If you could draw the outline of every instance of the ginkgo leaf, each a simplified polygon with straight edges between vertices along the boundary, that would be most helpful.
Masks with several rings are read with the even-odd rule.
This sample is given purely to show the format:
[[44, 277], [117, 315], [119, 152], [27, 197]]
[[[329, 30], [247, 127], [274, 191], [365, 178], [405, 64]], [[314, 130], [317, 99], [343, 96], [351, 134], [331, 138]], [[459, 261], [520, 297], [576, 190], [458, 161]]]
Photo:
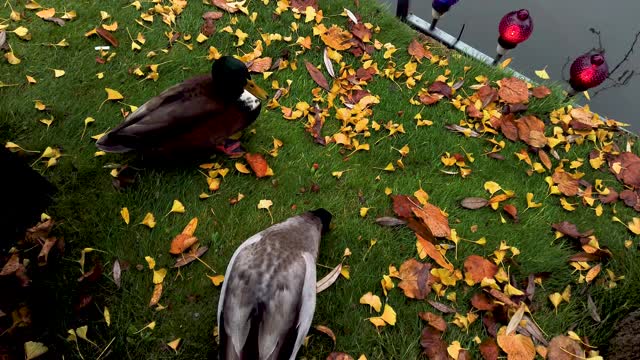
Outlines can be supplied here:
[[270, 200], [262, 199], [264, 200], [260, 200], [257, 206], [258, 209], [265, 209], [269, 210], [269, 209], [273, 204], [274, 203]]
[[235, 165], [236, 170], [240, 172], [241, 173], [246, 174], [250, 174], [250, 171], [245, 164], [240, 163], [236, 162]]
[[156, 264], [155, 260], [151, 257], [149, 256], [145, 256], [145, 260], [148, 264], [149, 269], [154, 269]]
[[109, 310], [107, 307], [105, 307], [103, 312], [103, 316], [108, 327], [109, 326], [111, 325], [111, 318]]
[[497, 183], [493, 181], [488, 181], [484, 183], [484, 189], [488, 191], [492, 195], [496, 192], [502, 189], [500, 185]]
[[393, 164], [391, 163], [389, 163], [383, 170], [391, 172], [395, 171], [395, 168]]
[[559, 305], [562, 301], [562, 296], [561, 294], [556, 292], [550, 295], [549, 294], [549, 298], [554, 307], [556, 313], [557, 315], [557, 309]]
[[213, 276], [207, 276], [215, 286], [220, 286], [224, 280], [224, 275], [217, 275]]
[[377, 327], [384, 326], [387, 324], [394, 326], [396, 322], [396, 314], [392, 307], [390, 305], [386, 304], [385, 305], [384, 310], [382, 315], [378, 317], [370, 318], [368, 319]]
[[377, 295], [373, 295], [372, 292], [369, 292], [365, 294], [359, 300], [360, 304], [364, 304], [368, 305], [373, 308], [376, 312], [380, 312], [382, 304], [380, 299]]
[[11, 51], [4, 54], [5, 59], [7, 59], [8, 63], [12, 65], [16, 65], [21, 63], [21, 60], [17, 57], [14, 55], [13, 51]]
[[542, 79], [549, 80], [550, 78], [546, 70], [546, 67], [541, 70], [536, 70], [535, 73], [538, 77]]
[[43, 344], [44, 343], [36, 342], [29, 341], [24, 343], [25, 360], [29, 360], [34, 359], [44, 354], [48, 351], [48, 347]]
[[119, 100], [124, 99], [123, 95], [119, 92], [116, 90], [109, 88], [105, 88], [105, 90], [107, 93], [107, 100]]
[[185, 212], [185, 208], [183, 204], [178, 200], [173, 200], [173, 203], [171, 208], [170, 213], [183, 213]]
[[634, 217], [628, 224], [628, 229], [632, 232], [637, 235], [640, 235], [640, 218], [636, 218]]
[[37, 16], [44, 19], [45, 18], [49, 18], [54, 17], [55, 13], [55, 8], [47, 8], [49, 9], [44, 9], [40, 11], [36, 12], [36, 16]]
[[153, 214], [149, 212], [149, 213], [146, 214], [141, 224], [145, 225], [151, 229], [155, 227], [156, 223], [155, 218]]
[[178, 338], [174, 340], [168, 343], [167, 342], [167, 347], [168, 346], [176, 352], [177, 355], [177, 348], [179, 347], [181, 340], [181, 338]]
[[57, 69], [53, 69], [54, 73], [54, 77], [57, 78], [64, 76], [66, 72], [63, 70]]
[[532, 193], [527, 193], [526, 196], [527, 204], [527, 208], [537, 208], [542, 206], [542, 204], [541, 203], [537, 203], [533, 201], [534, 194]]
[[162, 268], [158, 270], [154, 270], [153, 278], [153, 282], [154, 284], [158, 284], [162, 283], [167, 273], [167, 269], [166, 268]]
[[366, 216], [368, 211], [370, 208], [365, 207], [361, 207], [359, 213], [361, 217], [365, 217]]
[[127, 207], [123, 207], [120, 212], [121, 216], [126, 224], [129, 224], [130, 220], [130, 217], [129, 212]]

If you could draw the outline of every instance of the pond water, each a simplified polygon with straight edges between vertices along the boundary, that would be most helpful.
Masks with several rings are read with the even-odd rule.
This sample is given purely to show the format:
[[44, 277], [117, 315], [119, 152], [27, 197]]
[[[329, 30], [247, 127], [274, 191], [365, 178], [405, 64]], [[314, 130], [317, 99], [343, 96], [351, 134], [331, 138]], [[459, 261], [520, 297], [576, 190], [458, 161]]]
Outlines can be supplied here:
[[[544, 0], [460, 0], [438, 23], [438, 27], [457, 37], [463, 24], [467, 24], [461, 40], [490, 56], [494, 57], [498, 32], [498, 24], [503, 15], [510, 11], [522, 8], [528, 9], [534, 22], [534, 30], [530, 38], [508, 54], [513, 60], [509, 66], [536, 81], [535, 71], [545, 67], [552, 80], [562, 80], [562, 67], [570, 56], [573, 59], [594, 47], [598, 47], [597, 39], [588, 29], [593, 27], [601, 31], [602, 41], [610, 71], [622, 59], [633, 41], [636, 32], [640, 31], [640, 0], [628, 0], [605, 1], [597, 0], [562, 0], [558, 1]], [[592, 109], [604, 116], [631, 124], [630, 130], [640, 134], [640, 111], [635, 106], [640, 99], [640, 76], [632, 78], [628, 85], [604, 91], [596, 96], [592, 96], [598, 88], [590, 90], [591, 101], [588, 101]], [[431, 0], [411, 0], [409, 11], [431, 23]], [[640, 41], [630, 59], [616, 72], [615, 77], [622, 75], [624, 69], [634, 70], [640, 73]], [[388, 5], [389, 11], [395, 14], [396, 0], [379, 0]], [[568, 65], [564, 77], [568, 78]], [[587, 102], [580, 94], [580, 101]]]

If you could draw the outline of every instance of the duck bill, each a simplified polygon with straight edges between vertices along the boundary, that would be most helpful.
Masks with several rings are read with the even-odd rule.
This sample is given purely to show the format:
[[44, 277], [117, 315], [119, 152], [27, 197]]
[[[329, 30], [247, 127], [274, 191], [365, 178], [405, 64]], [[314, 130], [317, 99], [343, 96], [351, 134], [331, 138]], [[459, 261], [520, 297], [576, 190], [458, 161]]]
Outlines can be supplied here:
[[252, 80], [248, 80], [245, 89], [253, 95], [262, 100], [267, 100], [268, 96], [267, 92], [261, 88]]

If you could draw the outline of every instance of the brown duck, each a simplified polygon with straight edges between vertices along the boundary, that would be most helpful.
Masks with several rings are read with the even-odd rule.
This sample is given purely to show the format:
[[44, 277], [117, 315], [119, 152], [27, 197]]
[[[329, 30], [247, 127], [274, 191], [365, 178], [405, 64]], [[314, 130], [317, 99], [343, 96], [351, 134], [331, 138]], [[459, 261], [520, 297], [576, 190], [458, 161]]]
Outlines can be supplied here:
[[225, 147], [225, 140], [235, 133], [242, 130], [254, 122], [260, 113], [261, 105], [260, 99], [265, 100], [268, 95], [252, 81], [248, 70], [244, 63], [230, 56], [225, 56], [213, 62], [211, 74], [192, 78], [170, 88], [145, 103], [125, 119], [123, 123], [107, 133], [97, 141], [97, 147], [106, 152], [121, 153], [133, 151], [152, 156], [156, 155], [173, 157], [177, 155], [206, 154], [215, 148], [230, 155], [239, 143]]

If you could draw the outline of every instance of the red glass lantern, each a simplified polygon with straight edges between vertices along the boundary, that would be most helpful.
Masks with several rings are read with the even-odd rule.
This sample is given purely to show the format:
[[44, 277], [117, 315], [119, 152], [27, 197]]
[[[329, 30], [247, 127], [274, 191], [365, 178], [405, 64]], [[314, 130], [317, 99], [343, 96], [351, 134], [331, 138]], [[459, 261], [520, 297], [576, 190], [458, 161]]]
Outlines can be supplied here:
[[509, 12], [502, 18], [499, 24], [499, 36], [497, 50], [497, 55], [492, 64], [497, 64], [500, 58], [506, 54], [508, 50], [515, 48], [519, 43], [523, 42], [529, 38], [533, 30], [533, 22], [528, 10], [524, 9], [520, 9], [520, 10]]
[[599, 85], [608, 77], [609, 73], [608, 66], [604, 57], [603, 53], [592, 51], [582, 55], [575, 59], [570, 68], [570, 84], [575, 92], [581, 92]]

